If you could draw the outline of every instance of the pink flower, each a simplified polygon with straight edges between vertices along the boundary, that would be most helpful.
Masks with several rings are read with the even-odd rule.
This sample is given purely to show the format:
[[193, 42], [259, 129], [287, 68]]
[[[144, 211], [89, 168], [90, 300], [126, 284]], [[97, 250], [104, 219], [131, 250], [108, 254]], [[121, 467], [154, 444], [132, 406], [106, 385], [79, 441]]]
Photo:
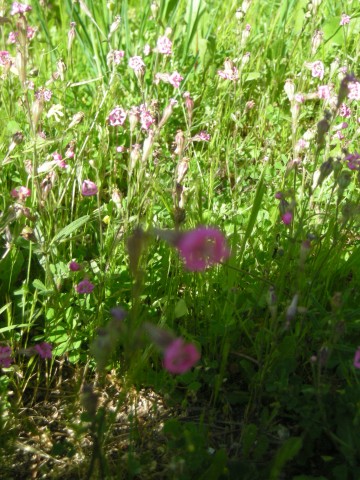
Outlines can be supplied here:
[[141, 72], [144, 70], [145, 66], [145, 64], [140, 56], [134, 56], [129, 59], [129, 67], [133, 69], [136, 72]]
[[18, 199], [21, 201], [22, 201], [31, 196], [31, 190], [24, 186], [20, 186], [12, 190], [11, 191], [10, 193], [13, 198]]
[[224, 63], [224, 70], [220, 70], [219, 69], [218, 74], [221, 78], [234, 81], [238, 80], [238, 70], [234, 65], [232, 61], [228, 59]]
[[10, 14], [10, 15], [23, 14], [32, 10], [32, 8], [31, 6], [26, 4], [22, 4], [18, 2], [13, 2], [12, 7]]
[[147, 56], [151, 53], [151, 48], [149, 44], [146, 44], [143, 49], [143, 53], [146, 57]]
[[314, 78], [318, 78], [323, 79], [324, 75], [324, 66], [323, 62], [319, 61], [316, 61], [311, 64], [310, 65], [312, 73], [312, 75]]
[[54, 152], [52, 155], [54, 160], [60, 168], [66, 168], [68, 165], [64, 159], [63, 161], [62, 155], [57, 152]]
[[40, 87], [35, 93], [35, 95], [36, 99], [40, 101], [42, 100], [46, 102], [49, 102], [51, 99], [52, 95], [52, 91], [43, 87]]
[[98, 193], [98, 189], [96, 184], [93, 182], [89, 180], [84, 180], [82, 185], [82, 189], [81, 192], [83, 196], [92, 196], [97, 194]]
[[32, 40], [34, 37], [36, 33], [37, 29], [33, 27], [29, 26], [27, 28], [27, 38], [30, 40]]
[[305, 99], [304, 95], [302, 93], [298, 93], [294, 95], [294, 98], [296, 102], [301, 104], [304, 103]]
[[75, 286], [75, 289], [77, 293], [82, 294], [91, 294], [94, 289], [95, 287], [96, 286], [89, 281], [90, 280], [84, 279]]
[[351, 17], [344, 13], [343, 13], [341, 17], [340, 24], [340, 26], [345, 26], [343, 25], [349, 24], [349, 23], [351, 19]]
[[167, 55], [171, 55], [172, 53], [172, 43], [170, 39], [169, 38], [165, 36], [161, 36], [157, 41], [157, 49], [159, 53]]
[[9, 346], [1, 347], [0, 345], [0, 366], [7, 368], [10, 367], [10, 366], [13, 361], [13, 360], [11, 357], [11, 349]]
[[46, 342], [43, 342], [34, 346], [34, 349], [42, 359], [51, 359], [52, 357], [52, 345]]
[[358, 347], [355, 353], [354, 358], [353, 364], [355, 368], [359, 368], [360, 370], [360, 347]]
[[114, 50], [112, 53], [113, 61], [115, 65], [116, 65], [120, 64], [125, 55], [125, 52], [122, 50]]
[[356, 81], [357, 82], [349, 82], [348, 85], [349, 94], [348, 92], [348, 98], [352, 100], [360, 100], [360, 82]]
[[127, 115], [124, 109], [118, 106], [116, 106], [110, 113], [108, 119], [109, 124], [112, 126], [123, 126]]
[[155, 119], [147, 109], [146, 105], [144, 104], [140, 106], [140, 116], [141, 128], [148, 131], [151, 126], [151, 125], [155, 123]]
[[173, 374], [183, 374], [189, 370], [198, 362], [200, 358], [200, 354], [196, 348], [193, 344], [185, 344], [183, 339], [179, 338], [171, 342], [165, 350], [164, 355], [164, 368]]
[[351, 110], [346, 104], [342, 103], [339, 108], [339, 115], [345, 118], [349, 118], [351, 115]]
[[185, 263], [186, 269], [193, 271], [204, 271], [207, 267], [220, 262], [228, 258], [230, 254], [225, 238], [221, 232], [214, 228], [204, 227], [200, 227], [196, 229], [182, 234], [176, 245]]
[[293, 217], [292, 213], [288, 211], [283, 214], [281, 218], [283, 223], [286, 225], [287, 225], [291, 224]]
[[211, 137], [206, 131], [200, 131], [199, 133], [194, 136], [191, 140], [194, 141], [204, 141], [209, 142]]
[[323, 86], [318, 86], [318, 92], [317, 92], [319, 99], [323, 99], [327, 100], [331, 98], [330, 87], [327, 85], [321, 85]]
[[183, 79], [183, 77], [176, 71], [171, 74], [170, 74], [168, 78], [168, 82], [175, 88], [179, 88], [180, 86], [180, 84]]
[[0, 51], [0, 65], [5, 66], [10, 64], [11, 62], [11, 57], [8, 51]]
[[7, 43], [14, 44], [16, 43], [19, 35], [19, 32], [15, 31], [11, 31], [13, 32], [10, 32], [8, 38]]
[[69, 269], [74, 272], [77, 271], [81, 270], [82, 268], [82, 266], [78, 263], [75, 261], [71, 261], [69, 264]]

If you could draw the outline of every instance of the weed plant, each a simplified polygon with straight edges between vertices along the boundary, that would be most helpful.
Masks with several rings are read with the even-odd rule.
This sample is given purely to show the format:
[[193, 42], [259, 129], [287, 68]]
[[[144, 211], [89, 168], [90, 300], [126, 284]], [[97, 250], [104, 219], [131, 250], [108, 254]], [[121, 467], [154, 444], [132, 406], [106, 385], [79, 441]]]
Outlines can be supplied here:
[[360, 416], [360, 241], [359, 58], [360, 8], [357, 1], [311, 0], [228, 1], [210, 0], [93, 0], [63, 1], [29, 0], [29, 5], [0, 1], [1, 52], [0, 209], [0, 424], [1, 478], [202, 479], [236, 479], [353, 480], [360, 478], [358, 435]]

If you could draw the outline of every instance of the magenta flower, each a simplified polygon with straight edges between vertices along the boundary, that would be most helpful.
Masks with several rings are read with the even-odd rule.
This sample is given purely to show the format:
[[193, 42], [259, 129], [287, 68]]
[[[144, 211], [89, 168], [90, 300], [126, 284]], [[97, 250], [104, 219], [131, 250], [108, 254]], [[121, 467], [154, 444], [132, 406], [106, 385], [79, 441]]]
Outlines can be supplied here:
[[211, 138], [210, 134], [209, 134], [205, 131], [201, 131], [193, 137], [192, 138], [191, 140], [194, 141], [202, 141], [209, 142]]
[[281, 216], [282, 222], [286, 225], [287, 225], [291, 224], [293, 217], [292, 213], [288, 211]]
[[75, 286], [75, 289], [77, 293], [82, 294], [91, 294], [95, 287], [95, 285], [91, 283], [88, 279], [84, 279]]
[[339, 108], [339, 115], [345, 118], [349, 118], [351, 115], [351, 109], [344, 103], [342, 103]]
[[172, 43], [170, 39], [169, 38], [165, 36], [161, 36], [157, 41], [157, 49], [159, 53], [167, 55], [171, 55], [172, 53]]
[[340, 24], [340, 26], [345, 26], [343, 25], [349, 24], [349, 23], [351, 19], [352, 18], [348, 15], [344, 13], [343, 13], [341, 17]]
[[9, 33], [7, 43], [11, 44], [15, 44], [17, 41], [19, 34], [19, 32], [15, 31], [13, 31]]
[[198, 362], [200, 358], [200, 354], [196, 348], [193, 344], [185, 344], [182, 338], [178, 338], [169, 344], [165, 350], [163, 363], [166, 370], [173, 374], [183, 374], [189, 370]]
[[14, 188], [10, 193], [13, 198], [18, 199], [21, 201], [22, 201], [31, 196], [31, 190], [28, 188], [24, 186], [19, 186], [21, 187]]
[[127, 115], [124, 109], [118, 106], [116, 106], [110, 113], [108, 119], [109, 124], [112, 126], [123, 126]]
[[43, 342], [34, 346], [34, 349], [42, 359], [51, 359], [52, 357], [52, 345], [46, 342]]
[[74, 271], [72, 272], [78, 271], [82, 269], [82, 266], [78, 263], [76, 261], [72, 261], [69, 263], [69, 267], [70, 271]]
[[13, 359], [11, 357], [11, 349], [9, 346], [1, 347], [0, 345], [0, 367], [4, 367], [6, 368], [10, 367], [11, 363], [13, 362]]
[[347, 155], [345, 158], [345, 159], [348, 163], [347, 165], [350, 170], [360, 170], [360, 153], [359, 155], [356, 151], [355, 153]]
[[92, 196], [97, 194], [98, 193], [98, 189], [97, 185], [93, 182], [89, 180], [84, 180], [82, 186], [81, 192], [83, 196]]
[[358, 347], [355, 353], [354, 358], [353, 364], [355, 368], [356, 368], [360, 369], [360, 347]]
[[26, 31], [27, 33], [27, 38], [30, 40], [32, 40], [35, 36], [37, 30], [38, 29], [30, 26], [28, 26]]
[[144, 104], [140, 106], [140, 116], [141, 128], [145, 130], [149, 130], [150, 126], [155, 123], [155, 119], [147, 109], [145, 104]]
[[145, 64], [140, 56], [134, 56], [129, 59], [129, 67], [133, 69], [136, 72], [141, 72], [144, 70], [145, 66]]
[[227, 245], [224, 235], [218, 230], [214, 228], [204, 227], [200, 227], [182, 234], [176, 244], [180, 254], [184, 261], [187, 269], [193, 271], [202, 271], [214, 264], [219, 263], [229, 257], [230, 251]]
[[68, 165], [64, 159], [63, 159], [62, 155], [57, 152], [53, 152], [52, 155], [54, 160], [60, 168], [66, 168]]
[[32, 10], [32, 8], [31, 6], [26, 4], [22, 4], [18, 2], [13, 2], [12, 7], [10, 14], [10, 15], [23, 14]]

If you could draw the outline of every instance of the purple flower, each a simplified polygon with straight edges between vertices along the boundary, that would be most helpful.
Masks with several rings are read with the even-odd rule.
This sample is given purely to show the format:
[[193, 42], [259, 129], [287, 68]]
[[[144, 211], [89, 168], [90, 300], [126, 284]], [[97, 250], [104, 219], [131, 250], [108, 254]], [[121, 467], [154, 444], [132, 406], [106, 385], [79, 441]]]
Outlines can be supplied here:
[[0, 345], [0, 366], [7, 368], [10, 367], [10, 366], [13, 361], [13, 360], [11, 357], [11, 349], [9, 346], [1, 347]]
[[34, 349], [42, 359], [51, 359], [52, 357], [52, 345], [46, 342], [43, 342], [34, 346]]
[[95, 287], [96, 286], [89, 281], [90, 280], [84, 279], [75, 286], [75, 289], [77, 293], [82, 294], [91, 294], [94, 289]]
[[358, 347], [355, 353], [353, 363], [354, 367], [360, 369], [360, 347]]
[[81, 192], [83, 196], [92, 196], [97, 194], [98, 193], [98, 189], [97, 185], [93, 182], [89, 180], [84, 180], [82, 186]]
[[182, 338], [178, 338], [169, 344], [165, 350], [163, 363], [166, 370], [173, 374], [181, 374], [186, 372], [192, 368], [200, 359], [200, 354], [196, 348], [193, 344], [185, 344]]
[[82, 270], [82, 266], [78, 263], [76, 261], [72, 261], [69, 263], [69, 267], [70, 271], [74, 271], [73, 272], [77, 271]]
[[292, 213], [288, 211], [281, 216], [282, 222], [286, 225], [287, 225], [291, 224], [293, 217]]
[[355, 153], [347, 155], [345, 158], [345, 159], [348, 163], [347, 165], [350, 170], [360, 170], [360, 153], [359, 155], [356, 151]]
[[176, 244], [180, 254], [184, 261], [187, 269], [193, 271], [202, 271], [214, 264], [219, 263], [229, 257], [230, 252], [223, 234], [218, 230], [214, 228], [204, 227], [200, 227], [196, 229], [182, 234]]
[[31, 196], [31, 190], [28, 188], [24, 186], [19, 186], [21, 187], [14, 188], [10, 193], [13, 198], [18, 199], [21, 201], [22, 201]]
[[108, 119], [109, 124], [112, 126], [123, 126], [127, 115], [124, 109], [118, 106], [116, 106], [110, 113]]

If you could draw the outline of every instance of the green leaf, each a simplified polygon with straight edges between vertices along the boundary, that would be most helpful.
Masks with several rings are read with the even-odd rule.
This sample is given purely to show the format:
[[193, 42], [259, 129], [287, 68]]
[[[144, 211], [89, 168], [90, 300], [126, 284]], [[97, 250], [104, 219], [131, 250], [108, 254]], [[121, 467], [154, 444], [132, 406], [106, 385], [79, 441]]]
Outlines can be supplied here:
[[71, 235], [74, 232], [89, 221], [91, 217], [89, 216], [91, 215], [85, 215], [75, 220], [61, 230], [56, 234], [51, 242], [51, 246], [57, 243], [60, 243], [68, 239]]
[[220, 450], [216, 452], [216, 453], [209, 468], [199, 477], [199, 480], [217, 480], [226, 472], [227, 456], [225, 450]]
[[188, 309], [186, 303], [184, 299], [180, 299], [177, 303], [175, 307], [174, 312], [175, 318], [179, 318], [184, 316], [188, 314]]
[[298, 453], [302, 447], [303, 442], [301, 437], [289, 437], [278, 450], [274, 459], [270, 474], [270, 480], [278, 480], [281, 472], [286, 463], [295, 457]]

